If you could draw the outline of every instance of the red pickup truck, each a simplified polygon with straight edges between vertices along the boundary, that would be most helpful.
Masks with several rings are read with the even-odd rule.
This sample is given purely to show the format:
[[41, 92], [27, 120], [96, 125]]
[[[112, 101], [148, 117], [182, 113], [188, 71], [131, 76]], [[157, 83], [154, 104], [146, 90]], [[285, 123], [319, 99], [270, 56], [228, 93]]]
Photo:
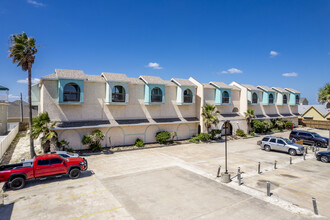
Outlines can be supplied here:
[[23, 188], [26, 180], [30, 179], [47, 177], [48, 176], [57, 176], [65, 174], [68, 174], [70, 178], [75, 179], [80, 177], [81, 171], [86, 170], [88, 166], [87, 162], [84, 158], [78, 157], [69, 157], [65, 158], [57, 154], [48, 154], [44, 155], [37, 156], [32, 160], [15, 164], [4, 165], [0, 165], [0, 182], [6, 182], [11, 189], [16, 190]]

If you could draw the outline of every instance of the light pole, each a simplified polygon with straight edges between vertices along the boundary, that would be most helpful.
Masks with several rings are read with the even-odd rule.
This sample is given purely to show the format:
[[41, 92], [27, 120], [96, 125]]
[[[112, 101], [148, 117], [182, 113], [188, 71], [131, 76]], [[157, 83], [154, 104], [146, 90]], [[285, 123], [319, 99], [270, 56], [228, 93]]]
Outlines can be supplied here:
[[225, 136], [225, 171], [226, 172], [222, 173], [221, 177], [221, 181], [224, 183], [229, 183], [231, 181], [230, 178], [230, 174], [228, 173], [227, 162], [227, 125], [229, 124], [229, 120], [227, 120], [224, 122]]

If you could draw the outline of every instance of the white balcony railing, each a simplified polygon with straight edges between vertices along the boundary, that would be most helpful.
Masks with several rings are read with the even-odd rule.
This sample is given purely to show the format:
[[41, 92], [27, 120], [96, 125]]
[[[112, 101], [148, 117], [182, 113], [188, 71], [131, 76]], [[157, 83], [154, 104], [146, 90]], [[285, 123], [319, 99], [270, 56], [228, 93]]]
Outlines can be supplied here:
[[8, 102], [8, 94], [0, 94], [0, 102]]

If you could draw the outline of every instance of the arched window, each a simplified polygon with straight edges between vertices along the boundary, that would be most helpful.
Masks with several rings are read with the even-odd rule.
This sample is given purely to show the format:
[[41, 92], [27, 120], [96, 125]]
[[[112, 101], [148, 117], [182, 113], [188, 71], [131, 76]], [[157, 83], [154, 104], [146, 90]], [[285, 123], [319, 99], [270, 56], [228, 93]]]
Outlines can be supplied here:
[[257, 93], [254, 92], [252, 95], [252, 102], [253, 104], [257, 104], [258, 102], [258, 97]]
[[240, 110], [236, 107], [234, 107], [232, 111], [234, 113], [240, 112], [238, 111]]
[[80, 88], [77, 84], [73, 83], [69, 83], [64, 86], [63, 95], [63, 101], [66, 102], [71, 102], [69, 101], [75, 102], [79, 102], [80, 100]]
[[184, 92], [184, 103], [192, 103], [193, 101], [193, 94], [191, 90], [190, 89], [186, 89]]
[[287, 95], [285, 93], [283, 96], [283, 104], [287, 104]]
[[296, 105], [299, 105], [299, 95], [296, 95], [295, 99], [296, 97]]
[[125, 90], [123, 86], [118, 85], [114, 87], [113, 86], [112, 93], [112, 102], [125, 102]]
[[269, 94], [269, 104], [274, 104], [274, 98], [273, 94]]
[[226, 91], [225, 90], [222, 94], [222, 103], [229, 103], [229, 93]]
[[162, 90], [158, 87], [156, 87], [152, 89], [151, 94], [151, 102], [162, 102]]

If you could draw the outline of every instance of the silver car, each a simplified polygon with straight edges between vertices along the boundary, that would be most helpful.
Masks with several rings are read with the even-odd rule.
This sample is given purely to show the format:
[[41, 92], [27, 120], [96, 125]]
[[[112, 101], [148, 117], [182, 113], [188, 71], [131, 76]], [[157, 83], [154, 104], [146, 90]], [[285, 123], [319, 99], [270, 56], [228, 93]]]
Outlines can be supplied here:
[[266, 136], [268, 137], [264, 137], [261, 141], [258, 141], [258, 145], [262, 146], [261, 147], [261, 149], [263, 149], [267, 151], [275, 150], [276, 151], [288, 152], [290, 155], [294, 156], [298, 154], [303, 154], [304, 152], [304, 146], [297, 144], [286, 138], [276, 137], [270, 136]]

